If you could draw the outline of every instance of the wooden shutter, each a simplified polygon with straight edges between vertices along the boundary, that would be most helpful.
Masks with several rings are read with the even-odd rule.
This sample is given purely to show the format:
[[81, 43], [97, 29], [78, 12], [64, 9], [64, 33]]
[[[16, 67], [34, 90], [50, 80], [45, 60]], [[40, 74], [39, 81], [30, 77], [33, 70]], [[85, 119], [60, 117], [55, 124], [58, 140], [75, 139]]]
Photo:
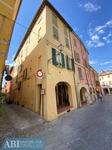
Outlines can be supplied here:
[[53, 47], [52, 49], [52, 64], [55, 65], [56, 65], [56, 51]]
[[23, 79], [27, 79], [27, 67], [23, 72]]
[[65, 68], [65, 62], [64, 55], [65, 54], [61, 53], [62, 65], [63, 68]]
[[72, 65], [72, 70], [75, 71], [75, 68], [74, 59], [71, 59]]
[[69, 69], [69, 67], [68, 56], [66, 56], [66, 61], [67, 69]]

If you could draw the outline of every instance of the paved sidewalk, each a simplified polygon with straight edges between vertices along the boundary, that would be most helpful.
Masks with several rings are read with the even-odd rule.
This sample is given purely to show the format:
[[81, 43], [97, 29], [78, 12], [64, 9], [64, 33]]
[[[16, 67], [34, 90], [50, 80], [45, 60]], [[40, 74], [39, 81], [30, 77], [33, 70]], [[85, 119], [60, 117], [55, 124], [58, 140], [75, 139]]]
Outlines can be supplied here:
[[94, 105], [87, 106], [85, 107], [72, 112], [68, 113], [51, 123], [51, 127], [50, 128], [46, 128], [43, 132], [40, 133], [40, 137], [44, 138], [46, 142], [46, 150], [112, 150], [112, 96], [108, 96], [103, 99], [105, 99], [102, 103], [98, 101], [99, 102], [94, 103]]
[[42, 119], [41, 118], [38, 114], [31, 111], [27, 109], [17, 105], [12, 104], [8, 105], [7, 104], [3, 105], [3, 112], [1, 116], [0, 117], [0, 147], [6, 137], [28, 137], [34, 134], [35, 131], [38, 135], [38, 131], [39, 132], [45, 128], [46, 122]]
[[[11, 112], [6, 115], [4, 115], [5, 122], [2, 121], [2, 127], [0, 122], [0, 136], [2, 140], [7, 136], [8, 137], [40, 137], [44, 139], [46, 144], [46, 150], [112, 150], [112, 96], [107, 96], [103, 99], [105, 99], [102, 103], [98, 101], [92, 105], [88, 106], [86, 106], [77, 110], [67, 113], [54, 121], [49, 123], [43, 122], [43, 120], [36, 114], [24, 108], [20, 108], [19, 106], [10, 105], [6, 110], [6, 112]], [[1, 129], [5, 129], [2, 131]], [[2, 137], [1, 135], [2, 132]]]
[[33, 126], [37, 126], [37, 128], [44, 123], [44, 122], [38, 114], [39, 113], [35, 113], [27, 109], [17, 105], [11, 104], [13, 105], [5, 105], [5, 111], [7, 114], [9, 119], [12, 123], [12, 124], [15, 129], [19, 129], [21, 130], [29, 128]]

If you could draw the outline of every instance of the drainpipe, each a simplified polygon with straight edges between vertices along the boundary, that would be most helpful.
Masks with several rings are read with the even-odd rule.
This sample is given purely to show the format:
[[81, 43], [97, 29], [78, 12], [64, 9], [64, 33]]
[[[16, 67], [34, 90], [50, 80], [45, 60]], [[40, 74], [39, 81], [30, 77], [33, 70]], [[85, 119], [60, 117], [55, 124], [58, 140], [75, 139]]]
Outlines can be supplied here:
[[[75, 68], [73, 71], [74, 84], [76, 93], [77, 106], [77, 108], [80, 108], [80, 104], [78, 100], [78, 93], [76, 85], [75, 72]], [[73, 56], [72, 45], [70, 32], [69, 30], [69, 36], [70, 42], [70, 46], [72, 57], [72, 59], [76, 60], [74, 58]], [[74, 68], [75, 66], [75, 61], [74, 62]]]

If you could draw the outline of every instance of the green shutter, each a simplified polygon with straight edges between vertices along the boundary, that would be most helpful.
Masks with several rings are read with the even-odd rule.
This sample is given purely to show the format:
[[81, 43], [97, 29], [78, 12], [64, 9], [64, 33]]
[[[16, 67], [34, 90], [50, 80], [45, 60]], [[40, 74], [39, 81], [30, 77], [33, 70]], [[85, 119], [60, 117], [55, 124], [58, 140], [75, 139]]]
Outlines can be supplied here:
[[69, 67], [68, 56], [66, 56], [66, 61], [67, 69], [69, 69]]
[[65, 62], [64, 55], [65, 54], [61, 53], [62, 65], [63, 68], [65, 68]]
[[52, 49], [52, 64], [55, 65], [56, 65], [56, 51], [53, 47]]
[[71, 59], [72, 65], [72, 70], [75, 71], [75, 68], [74, 59]]

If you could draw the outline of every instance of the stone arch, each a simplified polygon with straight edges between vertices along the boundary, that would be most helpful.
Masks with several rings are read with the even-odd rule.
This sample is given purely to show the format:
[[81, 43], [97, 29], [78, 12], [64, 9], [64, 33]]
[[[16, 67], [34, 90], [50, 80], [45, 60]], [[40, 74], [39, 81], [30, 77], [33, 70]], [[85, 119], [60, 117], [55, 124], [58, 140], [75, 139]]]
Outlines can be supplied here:
[[80, 90], [80, 99], [81, 105], [83, 105], [87, 104], [87, 89], [84, 87], [83, 86]]
[[55, 87], [56, 99], [57, 108], [57, 112], [60, 113], [67, 110], [70, 110], [71, 102], [71, 86], [66, 82], [60, 81], [62, 82], [58, 82]]

